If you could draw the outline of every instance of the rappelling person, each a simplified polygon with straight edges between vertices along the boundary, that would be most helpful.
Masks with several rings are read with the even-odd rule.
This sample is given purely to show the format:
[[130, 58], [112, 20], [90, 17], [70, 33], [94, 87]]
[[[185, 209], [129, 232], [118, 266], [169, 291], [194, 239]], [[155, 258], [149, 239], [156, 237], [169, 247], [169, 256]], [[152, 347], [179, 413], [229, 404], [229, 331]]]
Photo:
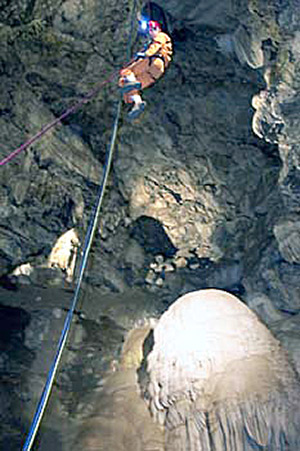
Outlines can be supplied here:
[[150, 20], [147, 24], [147, 31], [151, 38], [151, 40], [145, 51], [136, 53], [134, 62], [120, 71], [119, 85], [121, 89], [125, 103], [134, 104], [128, 115], [129, 120], [134, 120], [144, 111], [146, 104], [142, 99], [140, 91], [152, 85], [162, 76], [169, 65], [172, 57], [172, 42], [170, 36], [166, 33], [162, 31], [162, 26], [158, 21]]

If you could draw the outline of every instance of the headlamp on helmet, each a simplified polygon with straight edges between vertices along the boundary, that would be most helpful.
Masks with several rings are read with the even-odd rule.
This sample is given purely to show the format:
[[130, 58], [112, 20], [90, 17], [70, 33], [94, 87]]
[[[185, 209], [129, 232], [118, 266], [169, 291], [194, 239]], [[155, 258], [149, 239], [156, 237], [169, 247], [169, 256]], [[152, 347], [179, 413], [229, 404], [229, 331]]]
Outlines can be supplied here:
[[149, 30], [149, 19], [146, 17], [140, 16], [139, 19], [139, 33], [144, 34], [144, 35], [148, 34]]
[[146, 32], [148, 28], [148, 21], [144, 19], [143, 18], [140, 22], [140, 27], [143, 32]]

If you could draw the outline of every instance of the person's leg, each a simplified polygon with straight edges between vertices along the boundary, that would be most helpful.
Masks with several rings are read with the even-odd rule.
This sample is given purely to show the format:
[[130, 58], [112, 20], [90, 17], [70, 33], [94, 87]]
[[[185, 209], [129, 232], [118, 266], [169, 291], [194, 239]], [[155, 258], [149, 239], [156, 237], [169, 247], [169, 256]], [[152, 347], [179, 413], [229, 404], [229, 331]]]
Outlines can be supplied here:
[[131, 95], [131, 98], [133, 102], [136, 105], [134, 106], [139, 106], [142, 102], [142, 100], [141, 95], [137, 93], [138, 94]]
[[162, 76], [164, 72], [164, 63], [160, 58], [153, 59], [150, 65], [150, 61], [147, 57], [145, 60], [141, 60], [122, 70], [121, 73], [121, 77], [119, 81], [119, 86], [121, 86], [123, 97], [125, 103], [134, 103], [133, 107], [127, 116], [132, 120], [135, 119], [144, 111], [146, 104], [142, 99], [139, 90], [144, 89], [154, 84], [156, 80]]
[[151, 66], [149, 57], [144, 59], [139, 60], [132, 64], [126, 68], [122, 69], [120, 72], [119, 86], [121, 87], [122, 92], [130, 92], [128, 88], [128, 91], [126, 88], [122, 89], [124, 85], [128, 86], [137, 82], [141, 83], [140, 87], [134, 89], [144, 89], [148, 87], [153, 84], [155, 80], [151, 74], [150, 66]]
[[123, 69], [120, 73], [121, 77], [119, 81], [119, 85], [123, 94], [123, 99], [126, 104], [133, 104], [133, 107], [129, 113], [128, 118], [132, 120], [136, 118], [143, 112], [145, 107], [145, 103], [142, 99], [139, 91], [142, 87], [142, 83], [140, 82], [139, 77], [145, 70], [148, 65], [143, 61], [131, 65], [130, 67]]
[[121, 89], [121, 92], [124, 94], [131, 92], [131, 91], [141, 89], [142, 85], [141, 84], [137, 79], [133, 71], [132, 71], [128, 69], [126, 70], [121, 71], [121, 76], [119, 80], [119, 85]]
[[148, 59], [141, 59], [136, 61], [127, 67], [121, 70], [120, 73], [119, 85], [123, 94], [129, 93], [133, 90], [143, 89], [143, 85], [139, 77], [144, 73], [145, 73], [147, 69], [149, 64]]
[[143, 64], [140, 63], [135, 66], [131, 68], [129, 76], [131, 80], [138, 80], [141, 84], [141, 88], [142, 90], [147, 88], [154, 84], [159, 78], [161, 78], [164, 73], [165, 68], [164, 65], [164, 61], [160, 58], [156, 58], [152, 60], [152, 61], [148, 58], [143, 61]]
[[146, 104], [146, 102], [142, 100], [141, 96], [138, 94], [134, 94], [136, 95], [132, 95], [131, 98], [134, 104], [133, 108], [132, 108], [128, 114], [128, 118], [131, 120], [133, 120], [139, 117], [142, 112], [144, 111]]
[[164, 73], [165, 69], [165, 65], [163, 60], [160, 58], [156, 58], [154, 59], [153, 59], [147, 70], [147, 75], [152, 79], [152, 83], [153, 83], [159, 79], [160, 78], [161, 78]]
[[143, 101], [139, 91], [135, 90], [132, 91], [123, 95], [123, 99], [126, 104], [133, 104], [133, 108], [131, 110], [128, 114], [128, 119], [132, 120], [136, 118], [143, 112], [145, 108], [146, 102]]

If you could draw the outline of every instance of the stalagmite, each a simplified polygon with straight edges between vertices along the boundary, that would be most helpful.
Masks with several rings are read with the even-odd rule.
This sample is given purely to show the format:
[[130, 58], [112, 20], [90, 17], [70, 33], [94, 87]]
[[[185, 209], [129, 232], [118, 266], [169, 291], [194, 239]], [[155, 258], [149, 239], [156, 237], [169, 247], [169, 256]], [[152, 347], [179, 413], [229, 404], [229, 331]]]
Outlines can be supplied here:
[[146, 392], [153, 418], [165, 427], [166, 442], [165, 447], [166, 451], [222, 451], [226, 450], [235, 451], [262, 449], [272, 451], [300, 451], [300, 390], [299, 377], [279, 343], [251, 310], [234, 296], [226, 292], [214, 289], [207, 289], [186, 294], [177, 300], [162, 316], [154, 329], [154, 342], [152, 350], [147, 359], [147, 370], [150, 377]]

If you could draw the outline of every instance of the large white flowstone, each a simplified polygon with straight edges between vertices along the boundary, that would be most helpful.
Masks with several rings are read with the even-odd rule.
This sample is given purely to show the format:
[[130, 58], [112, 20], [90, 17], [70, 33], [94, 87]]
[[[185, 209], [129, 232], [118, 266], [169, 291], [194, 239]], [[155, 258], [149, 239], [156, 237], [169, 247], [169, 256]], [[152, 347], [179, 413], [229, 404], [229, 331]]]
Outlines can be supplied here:
[[181, 297], [163, 314], [154, 330], [154, 346], [148, 357], [148, 369], [150, 380], [148, 387], [151, 411], [155, 419], [166, 428], [166, 451], [179, 451], [228, 450], [233, 451], [258, 449], [299, 451], [300, 447], [299, 429], [300, 425], [300, 387], [298, 375], [288, 360], [286, 353], [279, 343], [251, 310], [234, 296], [226, 292], [214, 289], [209, 289], [189, 293]]

